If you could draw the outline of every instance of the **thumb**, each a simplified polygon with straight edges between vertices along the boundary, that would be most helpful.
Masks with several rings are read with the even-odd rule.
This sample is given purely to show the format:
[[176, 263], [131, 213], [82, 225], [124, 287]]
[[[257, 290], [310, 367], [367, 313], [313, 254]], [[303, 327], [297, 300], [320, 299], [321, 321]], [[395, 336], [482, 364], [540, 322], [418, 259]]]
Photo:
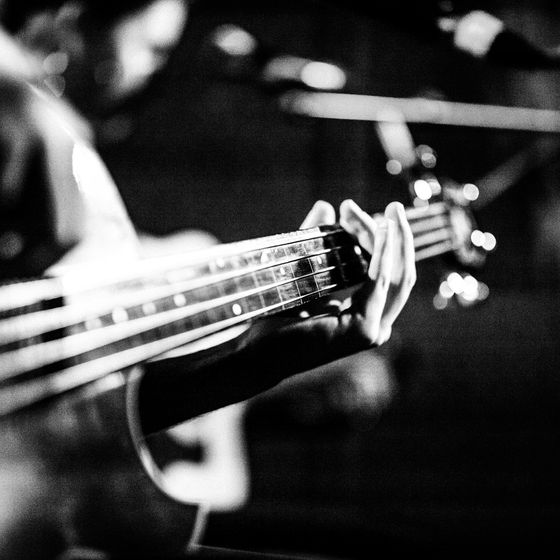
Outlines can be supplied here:
[[335, 223], [336, 219], [336, 213], [333, 206], [329, 203], [320, 199], [313, 206], [301, 224], [300, 229], [311, 228], [320, 225], [331, 225]]

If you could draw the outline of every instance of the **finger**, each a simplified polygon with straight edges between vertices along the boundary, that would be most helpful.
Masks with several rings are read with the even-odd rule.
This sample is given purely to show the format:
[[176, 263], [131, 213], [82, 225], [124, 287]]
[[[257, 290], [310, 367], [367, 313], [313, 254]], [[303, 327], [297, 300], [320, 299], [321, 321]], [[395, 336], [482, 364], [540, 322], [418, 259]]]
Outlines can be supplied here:
[[396, 236], [396, 240], [398, 244], [397, 253], [399, 257], [396, 284], [403, 287], [409, 293], [416, 281], [415, 251], [413, 235], [407, 219], [405, 210], [402, 204], [394, 202], [387, 206], [385, 214], [387, 218], [395, 222], [397, 226]]
[[[373, 255], [373, 271], [379, 270], [379, 266], [382, 244], [380, 242], [375, 248], [375, 240], [384, 235], [383, 229], [386, 229], [388, 220], [393, 220], [397, 225], [397, 236], [398, 244], [401, 249], [397, 254], [401, 265], [394, 272], [403, 272], [402, 261], [407, 263], [408, 280], [413, 284], [415, 279], [415, 267], [410, 265], [414, 260], [414, 245], [413, 238], [403, 205], [398, 202], [393, 202], [388, 205], [384, 214], [376, 214], [372, 217], [361, 209], [353, 200], [346, 200], [341, 205], [341, 224], [352, 234], [359, 239], [363, 247]], [[396, 283], [401, 281], [403, 274], [399, 274]], [[399, 242], [402, 236], [403, 242]], [[373, 273], [372, 277], [377, 276]]]
[[395, 235], [396, 227], [394, 222], [388, 220], [387, 227], [383, 229], [387, 232], [381, 238], [376, 240], [376, 244], [381, 244], [381, 251], [378, 271], [370, 271], [370, 277], [375, 273], [375, 281], [370, 296], [366, 298], [363, 311], [366, 330], [374, 340], [374, 342], [381, 343], [380, 336], [384, 336], [386, 327], [383, 320], [386, 315], [386, 307], [388, 296], [393, 264], [395, 259]]
[[[412, 233], [406, 217], [404, 207], [399, 203], [392, 203], [387, 207], [385, 215], [396, 225], [396, 230], [395, 241], [397, 245], [395, 252], [395, 266], [399, 268], [397, 276], [398, 280], [392, 293], [389, 293], [387, 305], [382, 319], [381, 330], [390, 328], [402, 310], [416, 281], [416, 274], [414, 245]], [[396, 257], [400, 254], [400, 258]]]
[[375, 233], [379, 226], [375, 219], [361, 209], [353, 200], [347, 199], [340, 204], [340, 225], [356, 238], [361, 246], [369, 253], [373, 255], [375, 240]]
[[379, 272], [382, 255], [385, 245], [385, 238], [387, 234], [387, 219], [382, 215], [371, 216], [359, 208], [357, 204], [351, 200], [345, 200], [341, 206], [341, 217], [340, 222], [347, 231], [356, 237], [361, 246], [370, 253], [371, 257], [369, 268], [369, 275], [371, 279], [375, 280]]
[[387, 206], [385, 215], [396, 223], [398, 236], [401, 242], [401, 252], [403, 268], [401, 280], [410, 291], [416, 281], [415, 251], [413, 234], [409, 224], [404, 206], [397, 202], [392, 202]]
[[313, 206], [302, 223], [299, 229], [304, 229], [314, 227], [320, 225], [331, 225], [335, 223], [336, 219], [336, 213], [332, 205], [325, 201], [319, 200]]
[[378, 276], [380, 272], [383, 255], [386, 248], [386, 244], [388, 233], [389, 223], [385, 220], [381, 221], [377, 221], [376, 226], [377, 226], [372, 240], [373, 248], [371, 251], [371, 258], [368, 270], [369, 277], [373, 280], [377, 280]]
[[[397, 226], [396, 230], [395, 251], [396, 262], [393, 268], [393, 276], [390, 281], [395, 285], [399, 285], [403, 278], [404, 262], [406, 257], [404, 253], [405, 237], [409, 237], [404, 233], [405, 229], [409, 230], [408, 224], [404, 211], [404, 207], [399, 202], [393, 202], [387, 206], [383, 215], [385, 219], [393, 220]], [[410, 242], [413, 243], [412, 239], [412, 235], [410, 232]], [[408, 247], [408, 238], [407, 240], [407, 249]], [[414, 251], [413, 246], [411, 251]]]

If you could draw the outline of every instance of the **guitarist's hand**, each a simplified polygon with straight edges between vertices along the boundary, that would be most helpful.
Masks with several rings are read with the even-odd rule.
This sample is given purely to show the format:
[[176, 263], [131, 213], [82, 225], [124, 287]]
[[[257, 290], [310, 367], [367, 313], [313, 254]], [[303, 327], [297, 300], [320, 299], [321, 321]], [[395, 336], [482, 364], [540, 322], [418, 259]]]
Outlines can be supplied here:
[[[416, 279], [413, 239], [403, 206], [396, 201], [387, 206], [384, 215], [379, 214], [372, 217], [351, 200], [345, 200], [340, 207], [339, 224], [355, 237], [361, 245], [372, 257], [368, 272], [370, 281], [344, 303], [330, 301], [331, 306], [339, 307], [339, 328], [358, 337], [363, 337], [364, 344], [382, 344], [389, 339], [393, 325], [409, 296]], [[334, 224], [336, 220], [335, 209], [325, 201], [318, 201], [304, 220], [302, 228], [312, 227], [323, 224]]]
[[[281, 314], [257, 322], [247, 337], [243, 338], [236, 351], [190, 372], [181, 359], [151, 363], [141, 387], [140, 404], [143, 427], [146, 432], [156, 431], [206, 412], [255, 396], [285, 379], [384, 342], [389, 338], [393, 325], [408, 297], [416, 278], [412, 235], [401, 203], [391, 203], [386, 209], [384, 215], [372, 218], [351, 201], [345, 201], [340, 208], [340, 224], [357, 238], [362, 247], [372, 255], [368, 280], [344, 303], [330, 302], [323, 306], [318, 315], [301, 320]], [[303, 227], [333, 223], [336, 217], [334, 209], [322, 200], [315, 205], [303, 223]]]

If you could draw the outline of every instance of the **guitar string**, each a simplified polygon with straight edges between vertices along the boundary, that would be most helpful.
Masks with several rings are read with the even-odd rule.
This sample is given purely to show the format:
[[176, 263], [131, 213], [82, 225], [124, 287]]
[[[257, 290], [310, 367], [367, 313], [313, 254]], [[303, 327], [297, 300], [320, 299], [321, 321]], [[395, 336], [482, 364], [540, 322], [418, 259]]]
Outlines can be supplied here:
[[[101, 326], [94, 330], [88, 330], [65, 337], [25, 346], [0, 355], [0, 364], [7, 364], [3, 371], [10, 372], [2, 377], [7, 378], [27, 371], [36, 369], [48, 363], [52, 363], [68, 358], [67, 353], [76, 353], [78, 348], [83, 352], [89, 351], [95, 347], [102, 345], [107, 345], [154, 328], [161, 327], [168, 323], [188, 318], [193, 315], [211, 310], [227, 304], [233, 304], [237, 301], [255, 295], [262, 294], [268, 290], [295, 283], [310, 275], [301, 275], [242, 292], [213, 299], [211, 306], [206, 302], [199, 302], [176, 309], [157, 312], [152, 315], [136, 317], [130, 321], [126, 315], [126, 309], [118, 308], [125, 314], [126, 322]], [[416, 252], [416, 260], [441, 253], [452, 248], [451, 242], [436, 244], [431, 250], [429, 245], [424, 251]], [[332, 269], [317, 270], [314, 275], [320, 274]], [[118, 337], [111, 336], [114, 330]]]
[[82, 266], [77, 270], [69, 266], [64, 277], [47, 277], [37, 280], [9, 283], [0, 287], [0, 313], [39, 303], [46, 299], [56, 299], [75, 294], [83, 294], [91, 290], [96, 290], [103, 287], [118, 287], [119, 283], [124, 284], [142, 280], [152, 274], [160, 274], [171, 267], [175, 269], [203, 266], [213, 261], [258, 251], [277, 248], [287, 245], [317, 240], [339, 233], [341, 229], [322, 229], [318, 227], [243, 241], [217, 245], [201, 250], [147, 259], [139, 259], [116, 271], [107, 269], [107, 274], [101, 275], [97, 272], [99, 267], [98, 262], [93, 266]]
[[[176, 285], [153, 289], [145, 289], [143, 293], [123, 294], [116, 294], [111, 297], [103, 299], [101, 303], [89, 300], [84, 304], [80, 302], [51, 309], [29, 313], [25, 315], [6, 319], [0, 322], [0, 339], [5, 347], [11, 343], [19, 344], [33, 337], [41, 336], [51, 332], [70, 327], [77, 327], [82, 324], [90, 331], [87, 327], [87, 323], [96, 324], [91, 322], [118, 309], [125, 313], [133, 306], [140, 306], [148, 302], [154, 305], [157, 300], [165, 300], [184, 293], [193, 288], [191, 283], [186, 282]], [[269, 270], [288, 264], [292, 264], [310, 258], [328, 254], [340, 248], [335, 248], [316, 252], [298, 259], [286, 259], [273, 263], [267, 267], [258, 267], [258, 271]], [[450, 238], [442, 234], [448, 230], [440, 230], [440, 235], [429, 237], [424, 236], [416, 239], [416, 261], [425, 253], [419, 253], [424, 243], [428, 247]], [[211, 277], [204, 283], [208, 285], [217, 283], [225, 279], [236, 279], [255, 273], [257, 269], [250, 269], [240, 273]], [[221, 303], [252, 295], [250, 292], [215, 298]], [[163, 313], [152, 307], [148, 310], [153, 316]], [[112, 324], [101, 328], [108, 328], [116, 325]], [[118, 300], [118, 304], [113, 303]]]
[[[146, 344], [103, 357], [94, 362], [88, 362], [76, 365], [51, 375], [46, 384], [44, 379], [35, 379], [0, 391], [0, 414], [8, 414], [43, 399], [60, 394], [96, 380], [109, 373], [146, 360], [160, 353], [187, 343], [184, 339], [186, 335], [193, 336], [194, 332], [182, 333], [163, 341], [168, 343], [169, 348], [162, 349], [162, 341], [150, 343], [152, 345], [159, 344], [157, 351], [153, 356]], [[224, 325], [211, 325], [212, 328], [221, 330], [245, 321], [251, 317], [242, 316], [231, 318], [232, 324]], [[321, 288], [320, 292], [335, 291], [341, 287], [336, 284]], [[200, 338], [212, 333], [199, 331], [196, 335]], [[288, 302], [277, 304], [284, 307]], [[295, 301], [303, 299], [299, 297], [293, 300]], [[440, 243], [440, 255], [442, 250]], [[76, 377], [79, 372], [80, 378]]]
[[[88, 280], [88, 276], [80, 276], [71, 288], [67, 282], [62, 282], [60, 278], [44, 278], [0, 285], [0, 312], [6, 312], [47, 301], [65, 297], [74, 292], [81, 294], [90, 289], [98, 289], [101, 285], [95, 285], [87, 288], [82, 285]], [[236, 248], [256, 242], [268, 240], [279, 241], [280, 238], [285, 237], [284, 244], [295, 243], [294, 238], [302, 234], [301, 241], [319, 239], [332, 233], [319, 231], [317, 227], [312, 229], [283, 234], [221, 246], [209, 249], [219, 259], [221, 255], [217, 250], [222, 247]], [[410, 207], [405, 210], [407, 217], [411, 223], [411, 230], [415, 231], [415, 220], [426, 220], [430, 217], [445, 214], [449, 212], [448, 204], [439, 202], [423, 207]], [[154, 259], [161, 266], [170, 261], [174, 266], [178, 266], [178, 259], [186, 260], [183, 266], [187, 267], [198, 263], [189, 262], [195, 257], [194, 252], [180, 257], [166, 257]], [[127, 278], [110, 279], [110, 283], [114, 285], [117, 281], [130, 282], [138, 278], [133, 275]], [[208, 255], [197, 264], [203, 265], [211, 259], [211, 255]], [[144, 268], [147, 261], [140, 261], [134, 265]], [[252, 245], [251, 250], [261, 250], [264, 248]]]
[[[4, 375], [0, 374], [2, 380], [12, 379], [23, 373], [36, 370], [46, 365], [73, 358], [77, 356], [147, 332], [154, 329], [163, 327], [177, 321], [186, 320], [197, 314], [207, 312], [227, 304], [232, 304], [254, 295], [259, 295], [269, 290], [292, 284], [299, 289], [298, 281], [317, 276], [333, 270], [335, 266], [330, 266], [308, 274], [300, 275], [234, 294], [213, 299], [211, 303], [205, 302], [199, 302], [179, 308], [158, 313], [152, 316], [144, 316], [99, 328], [94, 331], [86, 331], [70, 335], [63, 338], [39, 343], [14, 350], [0, 355], [0, 365], [4, 364]], [[445, 247], [440, 244], [431, 251], [441, 250]], [[338, 266], [351, 264], [351, 260]], [[246, 315], [241, 313], [242, 318]]]
[[[216, 309], [228, 304], [233, 305], [237, 302], [254, 295], [260, 295], [270, 290], [284, 287], [309, 278], [313, 278], [334, 270], [336, 266], [328, 266], [313, 272], [270, 283], [263, 286], [226, 296], [215, 298], [210, 302], [199, 302], [154, 314], [111, 324], [94, 330], [69, 335], [61, 339], [57, 339], [28, 346], [0, 354], [0, 380], [12, 379], [23, 373], [36, 370], [48, 364], [69, 359], [81, 354], [139, 335], [148, 331], [190, 318], [195, 315]], [[340, 268], [353, 262], [349, 261], [338, 264]], [[241, 318], [245, 315], [240, 313]]]
[[[13, 342], [17, 342], [33, 336], [40, 336], [59, 329], [68, 327], [86, 321], [88, 316], [94, 319], [117, 308], [125, 308], [170, 297], [178, 293], [227, 280], [232, 280], [242, 275], [254, 273], [274, 267], [297, 261], [289, 257], [267, 265], [256, 266], [245, 270], [240, 273], [236, 271], [225, 272], [199, 278], [178, 282], [172, 286], [143, 287], [143, 292], [138, 291], [121, 293], [115, 291], [110, 294], [102, 293], [97, 296], [100, 301], [88, 297], [86, 302], [80, 301], [50, 309], [29, 312], [25, 314], [12, 317], [0, 321], [0, 340], [5, 345]], [[441, 236], [445, 237], [442, 225], [444, 221], [441, 216], [435, 219], [426, 219], [415, 223], [421, 227], [412, 226], [417, 233], [427, 231], [430, 227], [439, 228]], [[421, 237], [417, 235], [415, 239], [416, 248], [420, 247], [425, 243], [435, 242], [430, 238]], [[311, 257], [328, 253], [330, 249], [326, 249], [309, 253], [306, 257]]]
[[[282, 302], [264, 309], [238, 316], [232, 317], [224, 321], [130, 348], [89, 361], [74, 365], [44, 377], [25, 381], [0, 390], [0, 415], [7, 414], [35, 403], [46, 398], [58, 395], [99, 379], [105, 375], [142, 362], [173, 349], [239, 324], [259, 315], [273, 311], [305, 298], [299, 296], [291, 300]], [[315, 291], [318, 296], [338, 290], [344, 286], [334, 283]]]
[[[162, 299], [170, 298], [178, 294], [230, 280], [234, 281], [246, 275], [253, 274], [300, 261], [306, 258], [312, 258], [329, 254], [336, 248], [312, 252], [304, 257], [289, 257], [258, 266], [249, 267], [221, 273], [206, 275], [202, 278], [181, 281], [155, 287], [145, 287], [140, 291], [124, 293], [115, 290], [111, 294], [101, 293], [95, 301], [89, 296], [86, 301], [81, 300], [52, 309], [31, 312], [27, 314], [0, 320], [0, 340], [3, 344], [25, 340], [19, 336], [22, 331], [26, 333], [25, 339], [31, 336], [38, 336], [59, 329], [77, 325], [84, 322], [91, 317], [99, 317], [110, 312], [116, 308], [127, 308]], [[21, 324], [22, 318], [26, 322]]]

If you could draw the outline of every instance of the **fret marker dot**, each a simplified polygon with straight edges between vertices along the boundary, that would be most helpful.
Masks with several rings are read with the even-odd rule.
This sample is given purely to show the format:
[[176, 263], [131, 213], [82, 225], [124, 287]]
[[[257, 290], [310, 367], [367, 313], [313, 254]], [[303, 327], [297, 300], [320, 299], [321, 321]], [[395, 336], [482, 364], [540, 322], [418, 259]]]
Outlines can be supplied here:
[[261, 255], [260, 259], [261, 263], [265, 264], [266, 263], [269, 261], [269, 257], [267, 253], [265, 252], [264, 251]]
[[111, 316], [114, 323], [118, 323], [123, 322], [128, 320], [128, 315], [127, 311], [123, 308], [119, 307], [114, 309]]
[[219, 268], [224, 268], [225, 264], [225, 262], [223, 258], [217, 258], [215, 262], [216, 266]]
[[361, 255], [362, 253], [361, 247], [356, 245], [354, 248], [354, 250], [357, 255]]
[[232, 305], [232, 312], [237, 316], [241, 315], [242, 311], [242, 309], [240, 305], [236, 303]]
[[154, 303], [152, 302], [147, 302], [142, 305], [142, 310], [145, 316], [146, 315], [150, 315], [156, 312], [156, 307]]
[[176, 294], [173, 298], [174, 303], [177, 307], [181, 307], [185, 305], [186, 303], [186, 297], [182, 294]]

